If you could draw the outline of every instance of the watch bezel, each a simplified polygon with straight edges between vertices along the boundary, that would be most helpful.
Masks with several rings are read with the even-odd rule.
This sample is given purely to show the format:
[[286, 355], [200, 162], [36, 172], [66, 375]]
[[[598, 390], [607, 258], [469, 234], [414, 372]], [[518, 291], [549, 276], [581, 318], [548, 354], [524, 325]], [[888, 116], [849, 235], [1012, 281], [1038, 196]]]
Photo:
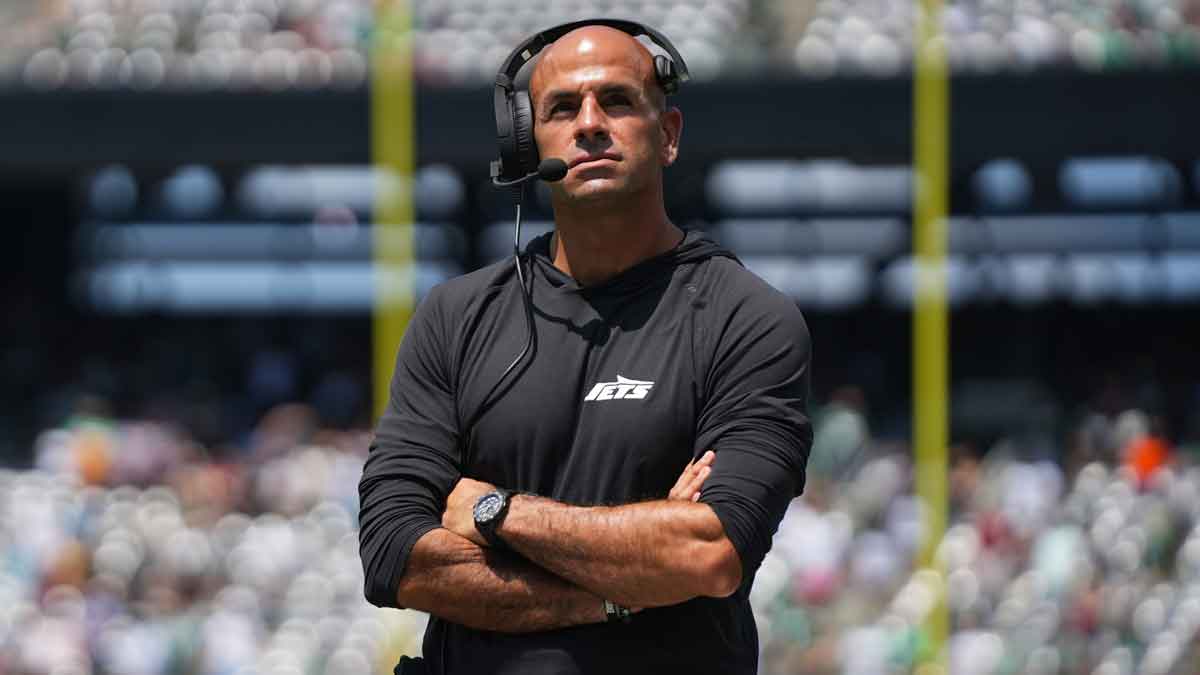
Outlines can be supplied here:
[[482, 496], [477, 502], [474, 508], [474, 517], [477, 522], [488, 522], [494, 519], [499, 514], [503, 507], [505, 502], [505, 496], [497, 491], [492, 491]]

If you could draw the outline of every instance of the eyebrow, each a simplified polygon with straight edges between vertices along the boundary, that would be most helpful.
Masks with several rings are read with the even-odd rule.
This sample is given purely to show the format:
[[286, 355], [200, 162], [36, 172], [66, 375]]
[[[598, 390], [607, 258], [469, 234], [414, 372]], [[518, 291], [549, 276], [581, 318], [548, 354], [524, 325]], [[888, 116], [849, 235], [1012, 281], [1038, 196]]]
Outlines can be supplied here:
[[[609, 83], [599, 87], [596, 92], [598, 96], [603, 96], [616, 93], [623, 94], [635, 100], [642, 98], [637, 89], [627, 84], [621, 83]], [[579, 93], [575, 90], [561, 89], [548, 91], [542, 98], [542, 106], [549, 105], [564, 100], [571, 100], [579, 97]]]

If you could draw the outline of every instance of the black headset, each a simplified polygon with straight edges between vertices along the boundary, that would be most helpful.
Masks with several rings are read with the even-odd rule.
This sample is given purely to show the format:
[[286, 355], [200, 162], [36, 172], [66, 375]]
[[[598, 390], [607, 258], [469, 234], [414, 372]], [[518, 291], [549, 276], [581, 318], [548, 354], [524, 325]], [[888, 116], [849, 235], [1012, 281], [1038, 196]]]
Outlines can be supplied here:
[[533, 111], [528, 91], [516, 89], [515, 81], [520, 69], [546, 47], [564, 35], [580, 27], [596, 25], [611, 27], [636, 37], [644, 35], [667, 52], [671, 56], [655, 55], [654, 65], [657, 82], [667, 95], [674, 94], [690, 77], [686, 63], [670, 41], [659, 31], [638, 22], [619, 19], [596, 18], [564, 23], [536, 33], [519, 44], [504, 61], [496, 77], [494, 88], [494, 107], [500, 158], [491, 163], [491, 178], [506, 181], [518, 180], [538, 171], [539, 155], [533, 135]]

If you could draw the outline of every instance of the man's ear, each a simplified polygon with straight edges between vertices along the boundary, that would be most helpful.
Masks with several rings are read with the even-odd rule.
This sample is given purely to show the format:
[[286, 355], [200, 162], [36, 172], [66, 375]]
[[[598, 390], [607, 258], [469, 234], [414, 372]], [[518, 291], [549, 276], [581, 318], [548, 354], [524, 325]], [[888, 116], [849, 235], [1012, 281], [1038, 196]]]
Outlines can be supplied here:
[[678, 157], [679, 147], [683, 124], [682, 112], [676, 107], [671, 107], [660, 115], [660, 123], [662, 134], [662, 146], [660, 150], [660, 161], [663, 167], [672, 165]]

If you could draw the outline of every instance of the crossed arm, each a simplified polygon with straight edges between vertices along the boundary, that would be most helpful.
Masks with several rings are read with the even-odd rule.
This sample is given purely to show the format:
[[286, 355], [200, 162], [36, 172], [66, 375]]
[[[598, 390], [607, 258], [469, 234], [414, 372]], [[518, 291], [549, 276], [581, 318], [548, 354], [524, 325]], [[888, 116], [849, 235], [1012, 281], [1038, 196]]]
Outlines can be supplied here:
[[422, 536], [413, 547], [406, 569], [399, 582], [397, 598], [400, 605], [429, 612], [447, 620], [476, 629], [518, 633], [538, 631], [604, 621], [605, 615], [601, 598], [518, 557], [488, 549], [445, 529], [434, 529]]
[[478, 497], [492, 489], [492, 485], [462, 478], [448, 498], [442, 528], [429, 531], [415, 543], [397, 591], [397, 602], [476, 629], [512, 632], [529, 632], [604, 621], [603, 599], [637, 608], [674, 604], [701, 595], [729, 595], [740, 582], [740, 562], [711, 508], [695, 502], [715, 456], [710, 452], [687, 466], [665, 500], [615, 507], [576, 507], [524, 494], [513, 499], [499, 535], [521, 556], [489, 549], [474, 527], [471, 510]]

